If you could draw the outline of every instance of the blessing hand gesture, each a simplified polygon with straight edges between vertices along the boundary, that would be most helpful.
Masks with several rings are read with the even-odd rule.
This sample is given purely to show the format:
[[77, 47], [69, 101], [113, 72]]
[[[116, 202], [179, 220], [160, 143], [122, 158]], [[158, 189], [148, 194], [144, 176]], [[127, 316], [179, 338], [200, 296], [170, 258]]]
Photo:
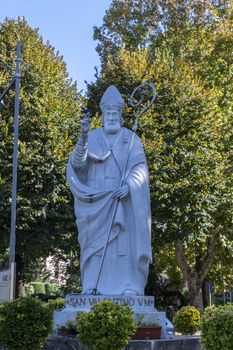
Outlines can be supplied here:
[[84, 117], [81, 123], [81, 128], [83, 136], [87, 137], [88, 131], [89, 131], [91, 122], [90, 113], [88, 112]]

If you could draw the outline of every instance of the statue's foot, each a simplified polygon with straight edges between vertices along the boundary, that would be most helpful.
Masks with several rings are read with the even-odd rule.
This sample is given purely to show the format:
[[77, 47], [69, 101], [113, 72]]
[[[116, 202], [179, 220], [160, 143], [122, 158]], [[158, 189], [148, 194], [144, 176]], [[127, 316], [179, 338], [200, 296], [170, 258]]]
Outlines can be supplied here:
[[123, 293], [123, 295], [137, 295], [137, 292], [133, 290], [129, 289], [126, 289]]
[[80, 294], [87, 295], [100, 295], [100, 294], [97, 290], [93, 289], [89, 289], [89, 290], [82, 291], [82, 293]]

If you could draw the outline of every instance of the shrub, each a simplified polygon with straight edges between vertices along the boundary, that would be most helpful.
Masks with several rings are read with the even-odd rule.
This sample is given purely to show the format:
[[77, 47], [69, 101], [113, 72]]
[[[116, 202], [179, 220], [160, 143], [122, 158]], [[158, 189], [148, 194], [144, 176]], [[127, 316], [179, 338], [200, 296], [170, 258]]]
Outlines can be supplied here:
[[145, 319], [143, 314], [142, 313], [138, 313], [137, 315], [136, 313], [137, 318], [137, 322], [136, 323], [138, 327], [152, 327], [159, 326], [160, 328], [160, 324], [158, 319], [151, 319], [147, 320]]
[[120, 350], [127, 345], [129, 339], [133, 334], [136, 327], [133, 318], [133, 312], [128, 305], [117, 305], [109, 300], [103, 300], [105, 301], [93, 305], [90, 312], [77, 314], [77, 330], [79, 339], [84, 345], [91, 346], [93, 350]]
[[36, 298], [29, 296], [31, 297], [20, 298], [14, 301], [5, 303], [3, 305], [0, 309], [0, 344], [6, 346], [8, 350], [39, 350], [45, 342], [49, 334], [51, 334], [53, 329], [53, 319], [51, 310], [43, 305], [41, 301]]
[[53, 298], [53, 299], [61, 295], [61, 291], [60, 286], [56, 283], [52, 283], [34, 282], [28, 282], [25, 287], [26, 291], [26, 295], [31, 295], [38, 296], [41, 300], [46, 301], [51, 298]]
[[75, 321], [68, 321], [63, 325], [58, 327], [58, 335], [65, 336], [76, 337], [77, 333], [77, 325]]
[[183, 334], [193, 334], [198, 330], [200, 323], [200, 312], [195, 307], [191, 306], [187, 306], [183, 307], [178, 311], [173, 319], [174, 327], [175, 331], [176, 331]]
[[26, 284], [25, 285], [25, 291], [27, 296], [32, 295], [36, 294], [35, 293], [35, 291], [33, 285], [30, 284], [32, 283], [28, 283]]
[[41, 282], [31, 282], [30, 284], [34, 289], [34, 293], [35, 295], [44, 294], [42, 295], [46, 294], [45, 289], [45, 283]]
[[60, 288], [58, 284], [56, 283], [46, 283], [45, 286], [45, 292], [47, 296], [58, 296], [61, 292], [60, 293]]
[[217, 307], [210, 307], [206, 308], [203, 316], [201, 322], [201, 341], [204, 350], [233, 350], [233, 331], [232, 333], [233, 325], [233, 304], [226, 305]]
[[50, 309], [50, 310], [54, 311], [55, 310], [59, 310], [63, 308], [65, 303], [65, 299], [61, 297], [55, 299], [54, 300], [50, 299], [46, 304]]

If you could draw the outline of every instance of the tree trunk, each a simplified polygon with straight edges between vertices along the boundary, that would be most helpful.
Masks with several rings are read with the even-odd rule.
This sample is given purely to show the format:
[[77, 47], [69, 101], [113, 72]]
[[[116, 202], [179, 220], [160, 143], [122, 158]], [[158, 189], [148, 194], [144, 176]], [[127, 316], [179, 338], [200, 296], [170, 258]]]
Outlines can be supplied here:
[[215, 250], [217, 242], [217, 237], [213, 234], [207, 241], [207, 251], [205, 256], [203, 256], [201, 260], [199, 258], [194, 269], [190, 266], [184, 252], [184, 248], [181, 241], [175, 241], [175, 249], [177, 262], [181, 270], [188, 285], [188, 291], [191, 305], [195, 306], [202, 314], [203, 312], [202, 285], [206, 276], [208, 273], [213, 261], [215, 254]]
[[196, 276], [195, 276], [191, 274], [191, 276], [188, 276], [187, 280], [188, 286], [188, 290], [189, 294], [190, 304], [197, 308], [202, 314], [204, 310], [203, 305], [203, 300], [202, 289], [200, 285], [200, 282], [196, 274]]

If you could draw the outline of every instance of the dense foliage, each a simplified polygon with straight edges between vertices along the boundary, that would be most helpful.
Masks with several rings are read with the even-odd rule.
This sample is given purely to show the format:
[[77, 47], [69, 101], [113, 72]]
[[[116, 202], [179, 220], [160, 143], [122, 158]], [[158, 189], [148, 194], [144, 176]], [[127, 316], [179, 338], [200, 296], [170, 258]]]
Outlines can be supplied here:
[[46, 304], [52, 311], [57, 310], [62, 310], [60, 309], [64, 308], [65, 304], [65, 299], [61, 297], [59, 297], [53, 300], [52, 299], [48, 300], [47, 304]]
[[[63, 58], [54, 49], [49, 42], [45, 43], [36, 29], [32, 29], [27, 23], [25, 19], [12, 20], [7, 18], [0, 26], [1, 49], [0, 54], [0, 88], [1, 92], [7, 85], [12, 73], [8, 67], [14, 67], [15, 51], [17, 40], [21, 40], [22, 50], [20, 102], [19, 141], [17, 220], [17, 232], [16, 255], [19, 278], [24, 280], [23, 272], [26, 266], [37, 259], [58, 253], [63, 256], [71, 252], [71, 241], [73, 250], [77, 249], [75, 221], [73, 211], [72, 197], [66, 183], [66, 166], [69, 155], [77, 139], [80, 125], [78, 117], [83, 100], [82, 96], [77, 92], [76, 84], [69, 79]], [[13, 135], [13, 120], [14, 90], [7, 94], [4, 102], [6, 106], [0, 115], [0, 225], [1, 229], [0, 242], [0, 253], [4, 252], [9, 243], [11, 194]]]
[[197, 332], [199, 328], [200, 324], [200, 312], [194, 307], [190, 306], [187, 306], [183, 307], [177, 312], [175, 317], [173, 318], [173, 322], [175, 331], [184, 334], [191, 334], [191, 335]]
[[62, 294], [61, 289], [61, 287], [57, 284], [59, 283], [53, 283], [35, 282], [25, 283], [25, 294], [27, 295], [31, 295], [39, 297], [40, 299], [47, 300], [51, 298], [54, 299]]
[[229, 305], [214, 307], [210, 307], [205, 310], [204, 314], [201, 320], [201, 342], [204, 350], [231, 350], [233, 347], [233, 335], [232, 331], [233, 323], [233, 305]]
[[120, 350], [127, 345], [129, 338], [132, 336], [136, 326], [133, 319], [133, 312], [127, 304], [119, 305], [115, 304], [110, 300], [106, 300], [102, 302], [93, 305], [89, 313], [80, 313], [77, 317], [77, 329], [79, 338], [84, 345], [92, 346], [93, 350]]
[[53, 320], [52, 311], [36, 298], [31, 297], [23, 298], [22, 297], [12, 302], [3, 304], [0, 309], [0, 344], [7, 346], [7, 349], [12, 350], [40, 350], [42, 346], [45, 342], [49, 334], [52, 334], [53, 324]]

